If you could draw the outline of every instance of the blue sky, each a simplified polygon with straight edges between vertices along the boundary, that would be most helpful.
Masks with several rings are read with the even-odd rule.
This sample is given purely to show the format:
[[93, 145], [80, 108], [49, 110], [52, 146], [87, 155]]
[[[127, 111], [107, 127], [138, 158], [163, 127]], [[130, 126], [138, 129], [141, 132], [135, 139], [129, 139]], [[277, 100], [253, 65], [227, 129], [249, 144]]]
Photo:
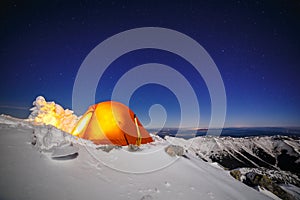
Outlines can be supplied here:
[[[21, 1], [2, 1], [1, 5], [0, 52], [1, 63], [0, 86], [1, 93], [0, 100], [0, 112], [24, 118], [28, 115], [28, 110], [36, 96], [41, 95], [60, 104], [66, 108], [72, 108], [72, 89], [77, 72], [84, 59], [92, 49], [104, 40], [113, 35], [126, 30], [141, 27], [162, 27], [172, 29], [183, 33], [194, 39], [205, 48], [216, 64], [223, 78], [227, 97], [227, 107], [226, 126], [300, 126], [300, 120], [300, 72], [300, 27], [299, 16], [300, 4], [296, 1], [202, 1], [172, 1], [172, 3], [156, 1], [52, 1], [25, 3]], [[211, 105], [208, 90], [202, 78], [187, 61], [176, 55], [162, 50], [144, 49], [125, 54], [113, 62], [100, 81], [102, 89], [97, 90], [96, 102], [109, 100], [115, 83], [125, 72], [138, 65], [153, 62], [161, 63], [172, 67], [177, 70], [187, 78], [196, 93], [201, 111], [201, 125], [205, 127], [209, 122], [211, 114]], [[167, 88], [155, 84], [142, 86], [133, 95], [129, 105], [145, 125], [149, 122], [148, 109], [154, 104], [162, 104], [166, 109], [168, 117], [166, 126], [177, 126], [180, 120], [180, 110], [178, 102], [173, 93]]]

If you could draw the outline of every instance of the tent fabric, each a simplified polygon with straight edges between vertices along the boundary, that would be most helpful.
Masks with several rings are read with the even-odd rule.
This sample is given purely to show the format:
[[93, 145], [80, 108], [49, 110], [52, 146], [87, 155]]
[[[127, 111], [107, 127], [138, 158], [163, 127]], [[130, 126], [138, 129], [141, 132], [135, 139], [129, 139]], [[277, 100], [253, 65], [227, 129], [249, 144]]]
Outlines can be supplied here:
[[135, 121], [135, 114], [125, 105], [121, 103], [113, 101], [104, 102], [90, 106], [86, 113], [84, 114], [75, 127], [72, 132], [73, 135], [92, 141], [96, 144], [112, 144], [125, 146], [131, 144], [137, 144], [138, 138], [138, 134], [140, 134], [141, 140], [141, 144], [152, 142], [153, 140], [152, 138], [136, 117], [136, 124]]

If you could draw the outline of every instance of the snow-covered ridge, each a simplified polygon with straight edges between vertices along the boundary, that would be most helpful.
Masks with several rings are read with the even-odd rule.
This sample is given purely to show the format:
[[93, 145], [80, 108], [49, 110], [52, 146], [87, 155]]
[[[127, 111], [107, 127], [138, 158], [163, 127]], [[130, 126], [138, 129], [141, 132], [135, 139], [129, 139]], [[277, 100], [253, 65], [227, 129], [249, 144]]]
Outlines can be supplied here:
[[251, 137], [242, 137], [238, 138], [228, 137], [223, 137], [201, 136], [187, 140], [180, 138], [166, 136], [165, 139], [171, 143], [183, 147], [185, 151], [207, 162], [212, 163], [216, 162], [226, 169], [231, 170], [231, 175], [242, 182], [250, 186], [255, 188], [264, 193], [270, 190], [275, 194], [283, 199], [300, 199], [300, 167], [299, 163], [300, 157], [299, 151], [300, 147], [299, 137], [293, 136], [273, 136]]
[[271, 169], [279, 169], [289, 171], [295, 173], [300, 174], [300, 155], [299, 151], [300, 147], [300, 137], [276, 136], [250, 137], [235, 138], [231, 137], [220, 137], [202, 136], [187, 140], [171, 137], [165, 137], [165, 139], [172, 143], [180, 145], [186, 148], [186, 150], [204, 160], [210, 162], [217, 162], [226, 168], [231, 169], [242, 167], [263, 167]]
[[[128, 152], [121, 148], [115, 148], [110, 151], [104, 151], [93, 146], [88, 146], [67, 133], [48, 125], [38, 126], [31, 122], [4, 116], [0, 116], [0, 150], [1, 162], [0, 173], [1, 177], [0, 184], [0, 199], [108, 199], [136, 199], [140, 200], [151, 199], [200, 199], [229, 199], [234, 200], [247, 199], [256, 200], [269, 199], [268, 197], [254, 190], [235, 180], [226, 172], [190, 155], [183, 157], [171, 157], [164, 150], [156, 151], [157, 155], [152, 156], [150, 150], [160, 147], [165, 147], [171, 143], [155, 137], [157, 141], [152, 144], [142, 145], [140, 152]], [[163, 161], [175, 161], [171, 165], [151, 173], [122, 173], [112, 168], [116, 162], [124, 167], [139, 167], [139, 163], [147, 167], [158, 160]], [[64, 154], [76, 155], [63, 160], [57, 159]], [[129, 162], [131, 156], [136, 159]], [[142, 156], [143, 151], [148, 152]], [[101, 162], [96, 159], [101, 159]]]

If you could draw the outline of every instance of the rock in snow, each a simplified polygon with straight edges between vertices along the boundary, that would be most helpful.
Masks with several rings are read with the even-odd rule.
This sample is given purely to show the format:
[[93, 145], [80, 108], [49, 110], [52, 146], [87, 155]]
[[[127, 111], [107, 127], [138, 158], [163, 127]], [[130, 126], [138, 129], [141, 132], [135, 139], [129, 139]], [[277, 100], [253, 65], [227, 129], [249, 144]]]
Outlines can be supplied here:
[[[0, 151], [1, 159], [0, 172], [1, 176], [0, 187], [0, 199], [116, 199], [140, 199], [225, 199], [236, 200], [248, 199], [255, 200], [270, 199], [269, 197], [245, 185], [231, 177], [227, 171], [213, 166], [190, 154], [186, 154], [186, 157], [172, 157], [167, 154], [164, 149], [169, 146], [170, 142], [159, 139], [150, 144], [142, 145], [139, 151], [131, 152], [126, 148], [114, 148], [109, 151], [103, 151], [88, 141], [77, 139], [72, 136], [53, 127], [47, 126], [36, 126], [26, 121], [0, 116]], [[53, 155], [63, 155], [58, 151], [65, 152], [64, 154], [77, 153], [77, 157], [70, 159], [52, 159]]]
[[171, 156], [180, 156], [184, 155], [184, 151], [183, 147], [176, 145], [169, 145], [169, 146], [165, 148], [166, 153], [167, 153]]

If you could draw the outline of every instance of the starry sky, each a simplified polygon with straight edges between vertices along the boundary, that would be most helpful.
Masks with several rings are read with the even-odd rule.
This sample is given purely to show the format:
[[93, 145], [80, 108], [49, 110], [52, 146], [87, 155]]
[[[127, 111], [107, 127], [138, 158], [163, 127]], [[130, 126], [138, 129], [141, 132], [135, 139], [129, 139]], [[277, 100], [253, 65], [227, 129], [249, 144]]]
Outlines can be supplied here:
[[[33, 100], [40, 94], [48, 100], [54, 101], [66, 108], [72, 108], [72, 91], [77, 72], [81, 64], [90, 51], [105, 39], [120, 32], [139, 27], [162, 27], [172, 29], [188, 35], [204, 47], [216, 64], [224, 81], [227, 98], [227, 112], [225, 126], [231, 127], [252, 126], [300, 126], [300, 19], [300, 1], [291, 1], [188, 1], [101, 1], [5, 1], [0, 2], [0, 71], [0, 112], [22, 118], [27, 118]], [[138, 65], [153, 62], [160, 63], [173, 67], [186, 77], [196, 93], [201, 111], [201, 126], [207, 127], [211, 114], [211, 106], [209, 93], [204, 81], [189, 62], [172, 53], [155, 49], [144, 49], [131, 52], [121, 56], [110, 65], [98, 84], [105, 89], [97, 90], [96, 102], [110, 100], [113, 87], [122, 74]], [[180, 109], [176, 96], [167, 88], [154, 83], [140, 88], [132, 95], [129, 106], [139, 117], [143, 124], [149, 123], [148, 109], [154, 104], [160, 104], [164, 106], [168, 115], [166, 126], [177, 126], [180, 119]]]

